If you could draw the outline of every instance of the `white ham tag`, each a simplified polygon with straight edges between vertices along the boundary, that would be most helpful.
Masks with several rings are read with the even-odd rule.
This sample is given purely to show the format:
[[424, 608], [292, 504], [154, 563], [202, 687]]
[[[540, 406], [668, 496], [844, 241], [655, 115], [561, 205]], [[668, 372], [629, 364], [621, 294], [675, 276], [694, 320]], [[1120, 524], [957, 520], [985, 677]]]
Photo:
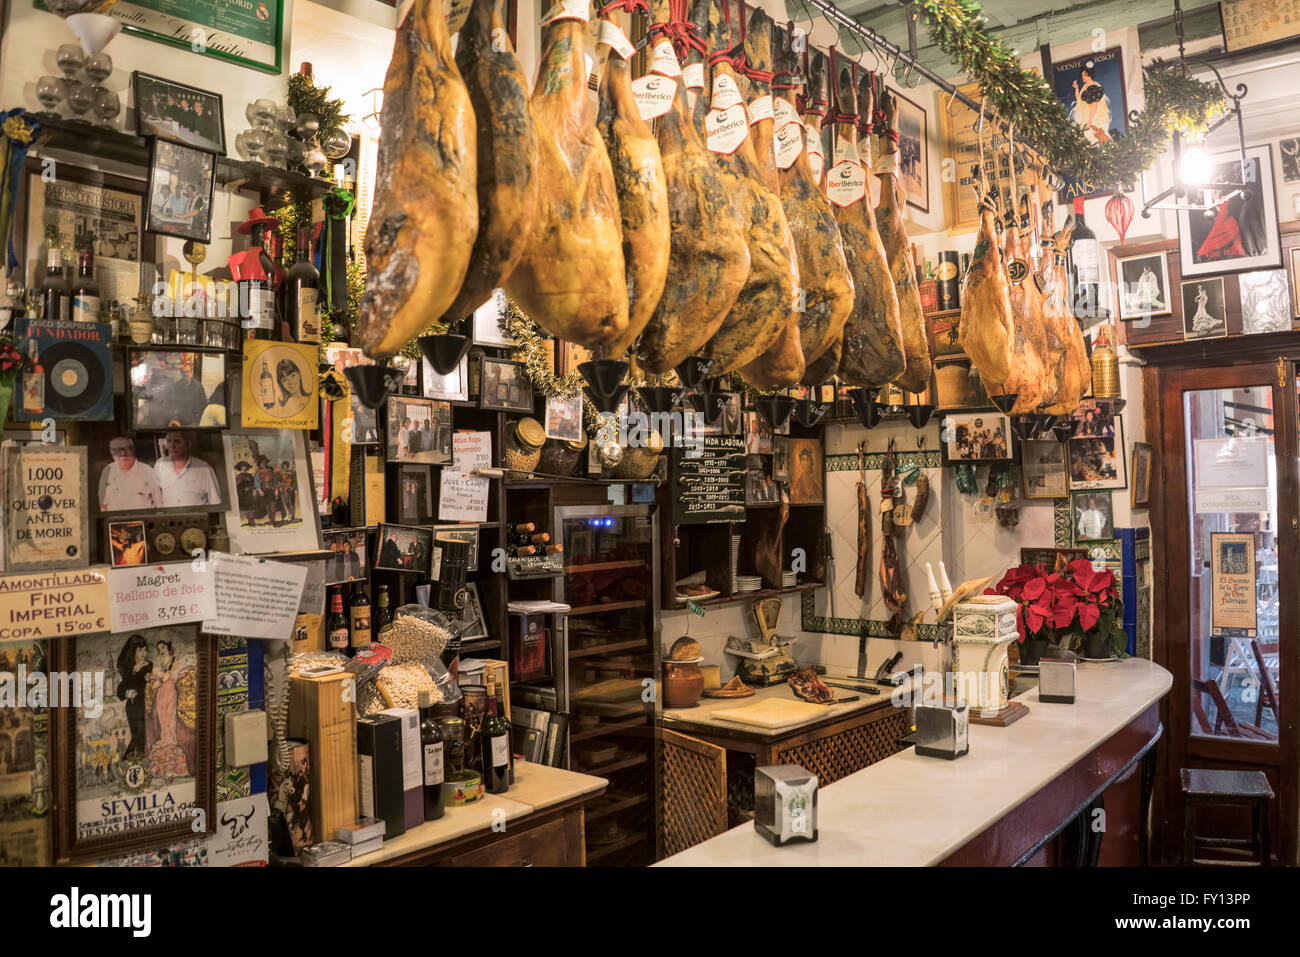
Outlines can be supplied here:
[[675, 79], [655, 74], [650, 74], [632, 82], [631, 87], [642, 120], [650, 120], [664, 115], [671, 109], [677, 88], [677, 84]]
[[789, 123], [799, 123], [799, 117], [794, 105], [789, 99], [777, 96], [773, 98], [774, 127], [778, 129]]
[[828, 171], [826, 179], [826, 193], [828, 200], [840, 207], [848, 207], [865, 196], [866, 182], [865, 172], [860, 164], [846, 161], [836, 164]]
[[737, 103], [727, 110], [712, 109], [705, 118], [706, 145], [709, 150], [718, 154], [729, 155], [735, 152], [743, 143], [748, 136], [748, 124], [744, 103]]
[[704, 62], [697, 62], [688, 65], [682, 69], [682, 74], [684, 83], [688, 90], [700, 90], [704, 88]]
[[719, 73], [714, 76], [710, 105], [711, 111], [726, 111], [743, 102], [739, 89], [733, 77], [725, 73]]
[[897, 154], [892, 153], [886, 154], [881, 151], [877, 151], [872, 160], [872, 173], [878, 175], [893, 174], [897, 174]]
[[814, 180], [820, 181], [824, 165], [824, 152], [819, 128], [815, 123], [805, 122], [805, 135], [807, 142], [807, 150]]
[[671, 41], [667, 39], [662, 39], [654, 45], [650, 71], [661, 75], [675, 78], [683, 74]]
[[585, 22], [589, 21], [590, 0], [561, 0], [548, 11], [539, 23], [540, 26], [545, 26], [555, 21], [563, 19], [575, 19]]
[[861, 165], [861, 159], [856, 145], [848, 136], [841, 136], [837, 134], [834, 138], [832, 164], [836, 165], [842, 162], [850, 162]]
[[775, 154], [775, 160], [779, 169], [784, 170], [789, 169], [797, 160], [803, 148], [802, 127], [798, 122], [789, 122], [779, 127], [775, 132], [774, 138]]
[[753, 100], [749, 105], [749, 118], [751, 124], [774, 118], [773, 99], [771, 95], [763, 95]]
[[599, 20], [598, 42], [609, 46], [625, 60], [632, 58], [637, 52], [622, 29], [616, 24], [608, 20]]

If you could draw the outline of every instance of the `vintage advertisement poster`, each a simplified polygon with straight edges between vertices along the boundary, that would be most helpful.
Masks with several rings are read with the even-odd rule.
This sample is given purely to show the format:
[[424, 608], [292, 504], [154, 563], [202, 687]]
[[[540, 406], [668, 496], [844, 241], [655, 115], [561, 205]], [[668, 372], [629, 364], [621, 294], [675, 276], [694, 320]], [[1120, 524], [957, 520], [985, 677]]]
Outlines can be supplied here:
[[15, 347], [30, 364], [24, 367], [20, 402], [13, 404], [14, 419], [21, 422], [40, 422], [49, 416], [61, 420], [109, 421], [113, 419], [113, 401], [112, 328], [106, 324], [90, 322], [64, 322], [24, 319], [15, 323]]
[[246, 428], [315, 429], [319, 422], [318, 379], [316, 372], [318, 347], [314, 344], [283, 343], [264, 340], [245, 340], [243, 357], [241, 424]]
[[49, 864], [50, 790], [48, 755], [48, 713], [46, 709], [25, 707], [19, 701], [31, 686], [30, 676], [45, 669], [42, 643], [23, 642], [0, 646], [0, 866], [44, 866]]
[[1211, 533], [1211, 620], [1212, 634], [1216, 636], [1255, 637], [1257, 625], [1255, 545], [1253, 533]]
[[197, 635], [193, 626], [136, 631], [123, 636], [109, 635], [77, 640], [75, 668], [78, 672], [103, 675], [102, 690], [93, 707], [78, 707], [75, 724], [75, 839], [79, 841], [118, 835], [133, 829], [168, 825], [190, 820], [195, 803], [200, 699]]
[[84, 507], [87, 500], [87, 449], [83, 447], [31, 446], [4, 449], [4, 462], [7, 517], [5, 539], [6, 569], [13, 571], [87, 566], [89, 559], [89, 520]]
[[[1127, 131], [1127, 115], [1125, 81], [1120, 46], [1052, 64], [1052, 86], [1058, 98], [1068, 111], [1071, 119], [1083, 128], [1085, 137], [1090, 143], [1098, 145], [1109, 143], [1122, 137]], [[1107, 195], [1114, 184], [1084, 183], [1066, 176], [1060, 199], [1062, 203], [1071, 203], [1075, 198]]]
[[131, 302], [139, 292], [142, 197], [138, 194], [76, 181], [66, 177], [58, 177], [47, 181], [39, 174], [30, 174], [28, 182], [29, 209], [27, 223], [27, 262], [37, 271], [35, 282], [38, 286], [46, 259], [47, 237], [56, 235], [65, 254], [65, 266], [77, 267], [77, 250], [89, 242], [94, 254], [94, 271], [101, 288], [100, 301]]
[[[952, 232], [975, 227], [979, 217], [978, 197], [975, 191], [975, 168], [979, 165], [978, 116], [976, 112], [939, 91], [936, 95], [936, 103], [945, 150], [940, 172], [949, 227]], [[960, 92], [979, 102], [981, 90], [976, 82], [960, 88]]]

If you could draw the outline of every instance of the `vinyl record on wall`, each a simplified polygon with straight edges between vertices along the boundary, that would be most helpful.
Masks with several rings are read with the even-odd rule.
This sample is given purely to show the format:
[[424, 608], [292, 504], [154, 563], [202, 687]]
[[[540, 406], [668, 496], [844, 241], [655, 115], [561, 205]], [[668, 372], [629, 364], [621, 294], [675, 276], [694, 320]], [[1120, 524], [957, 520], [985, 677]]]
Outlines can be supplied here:
[[[105, 421], [113, 418], [113, 388], [110, 326], [96, 323], [60, 322], [27, 319], [16, 325], [16, 345], [25, 362], [15, 385], [14, 418], [19, 421], [39, 421], [47, 417], [65, 420]], [[29, 366], [40, 367], [43, 387], [32, 391], [26, 381]]]

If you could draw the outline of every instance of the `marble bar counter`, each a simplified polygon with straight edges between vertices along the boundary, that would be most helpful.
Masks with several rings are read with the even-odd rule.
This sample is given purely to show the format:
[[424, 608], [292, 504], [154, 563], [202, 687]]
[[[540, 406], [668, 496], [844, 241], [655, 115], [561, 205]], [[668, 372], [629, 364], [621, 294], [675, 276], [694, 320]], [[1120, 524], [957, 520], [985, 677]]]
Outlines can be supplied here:
[[[758, 834], [750, 821], [662, 861], [658, 866], [844, 866], [1013, 865], [1030, 860], [1102, 791], [1123, 779], [1130, 784], [1141, 777], [1143, 810], [1150, 796], [1149, 770], [1161, 729], [1158, 702], [1171, 689], [1171, 674], [1148, 660], [1133, 658], [1111, 663], [1079, 663], [1075, 704], [1042, 703], [1035, 688], [1015, 698], [1030, 707], [1029, 714], [1007, 727], [970, 725], [968, 754], [952, 761], [919, 756], [909, 748], [819, 789], [817, 815], [818, 840], [775, 847]], [[1137, 831], [1129, 830], [1130, 843], [1139, 846]], [[1108, 824], [1108, 831], [1124, 833], [1121, 827]]]

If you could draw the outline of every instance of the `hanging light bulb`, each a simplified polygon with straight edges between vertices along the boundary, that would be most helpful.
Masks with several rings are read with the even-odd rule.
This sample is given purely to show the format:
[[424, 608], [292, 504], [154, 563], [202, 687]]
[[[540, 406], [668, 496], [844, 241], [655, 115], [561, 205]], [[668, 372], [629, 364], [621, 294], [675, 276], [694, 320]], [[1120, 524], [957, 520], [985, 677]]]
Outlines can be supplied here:
[[1212, 168], [1209, 158], [1204, 149], [1198, 146], [1189, 148], [1183, 152], [1180, 163], [1179, 176], [1184, 185], [1195, 186], [1209, 182], [1212, 174]]

